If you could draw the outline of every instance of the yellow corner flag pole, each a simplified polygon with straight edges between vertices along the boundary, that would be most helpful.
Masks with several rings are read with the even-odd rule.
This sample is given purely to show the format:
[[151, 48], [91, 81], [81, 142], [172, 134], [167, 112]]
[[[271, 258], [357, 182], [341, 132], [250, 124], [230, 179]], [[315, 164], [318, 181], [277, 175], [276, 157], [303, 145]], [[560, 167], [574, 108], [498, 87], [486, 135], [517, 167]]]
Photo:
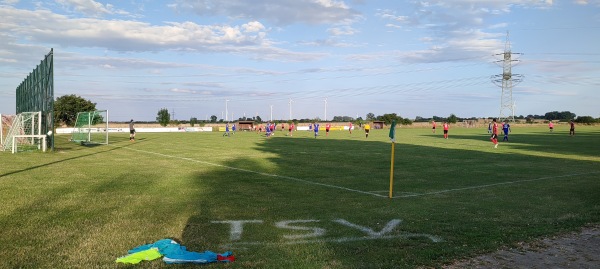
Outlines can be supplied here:
[[394, 166], [395, 146], [395, 132], [396, 122], [397, 121], [393, 120], [391, 126], [389, 136], [391, 140], [391, 146], [392, 144], [391, 151], [391, 162], [390, 177], [389, 198], [393, 198], [393, 190]]
[[392, 141], [391, 148], [391, 161], [390, 178], [389, 197], [390, 198], [394, 197], [393, 196], [393, 187], [394, 169], [394, 165], [395, 147], [395, 142]]

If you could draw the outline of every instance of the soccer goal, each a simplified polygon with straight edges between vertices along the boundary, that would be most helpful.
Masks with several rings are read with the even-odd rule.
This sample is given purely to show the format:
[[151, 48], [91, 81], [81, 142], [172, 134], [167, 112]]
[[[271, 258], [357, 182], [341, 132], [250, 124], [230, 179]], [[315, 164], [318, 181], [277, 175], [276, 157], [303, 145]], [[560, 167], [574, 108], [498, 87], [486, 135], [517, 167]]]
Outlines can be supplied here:
[[12, 115], [0, 114], [0, 150], [4, 150], [4, 142], [9, 130], [10, 130], [13, 121], [16, 115]]
[[[17, 152], [42, 150], [45, 151], [47, 146], [46, 142], [47, 135], [41, 133], [42, 117], [42, 112], [21, 112], [13, 118], [11, 125], [3, 142], [2, 149], [5, 150], [10, 150], [14, 153]], [[5, 118], [2, 119], [7, 121]]]
[[108, 144], [108, 131], [109, 127], [108, 125], [109, 119], [107, 110], [96, 110], [98, 111], [84, 112], [78, 112], [75, 124], [72, 132], [71, 141], [72, 141], [84, 144]]

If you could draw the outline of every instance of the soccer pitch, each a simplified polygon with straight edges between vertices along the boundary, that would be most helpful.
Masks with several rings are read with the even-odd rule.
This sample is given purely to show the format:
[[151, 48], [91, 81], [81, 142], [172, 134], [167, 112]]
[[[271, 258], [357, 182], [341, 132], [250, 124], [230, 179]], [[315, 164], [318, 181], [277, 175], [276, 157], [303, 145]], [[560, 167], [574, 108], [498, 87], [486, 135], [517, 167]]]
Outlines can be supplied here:
[[[251, 132], [238, 132], [230, 137], [223, 137], [221, 133], [138, 133], [135, 142], [130, 142], [127, 134], [110, 134], [110, 145], [84, 146], [68, 142], [69, 135], [58, 135], [55, 142], [56, 151], [51, 153], [20, 153], [0, 152], [0, 220], [1, 268], [130, 268], [114, 261], [127, 254], [127, 250], [165, 238], [175, 238], [191, 251], [233, 252], [237, 261], [228, 264], [218, 263], [201, 266], [208, 268], [390, 268], [439, 267], [456, 259], [466, 258], [539, 237], [577, 230], [584, 225], [600, 223], [600, 127], [577, 126], [577, 136], [570, 137], [566, 128], [548, 132], [547, 128], [515, 125], [508, 141], [494, 148], [485, 129], [451, 128], [449, 138], [425, 128], [397, 128], [396, 135], [393, 197], [388, 199], [391, 149], [387, 130], [373, 130], [367, 139], [362, 131], [333, 131], [326, 137], [323, 129], [317, 139], [309, 131], [298, 131], [290, 138], [280, 131], [270, 138]], [[173, 268], [159, 260], [142, 262], [141, 268]], [[195, 268], [199, 265], [182, 265], [177, 268]]]

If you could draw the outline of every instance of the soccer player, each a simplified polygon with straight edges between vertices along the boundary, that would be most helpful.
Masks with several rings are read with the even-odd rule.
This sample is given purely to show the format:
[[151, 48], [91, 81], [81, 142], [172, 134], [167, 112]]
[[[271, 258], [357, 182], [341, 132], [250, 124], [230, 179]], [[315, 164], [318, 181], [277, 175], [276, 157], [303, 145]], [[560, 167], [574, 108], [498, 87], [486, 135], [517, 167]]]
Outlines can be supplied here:
[[510, 131], [510, 123], [509, 125], [508, 120], [507, 120], [503, 123], [502, 127], [504, 135], [503, 141], [508, 141], [508, 135]]
[[136, 131], [135, 133], [134, 122], [132, 118], [129, 124], [130, 136], [130, 140], [131, 142], [135, 141], [135, 135]]
[[313, 126], [314, 131], [314, 135], [316, 139], [317, 138], [319, 130], [319, 124], [315, 123], [314, 124], [314, 128]]
[[492, 123], [491, 121], [488, 125], [488, 133], [492, 133]]
[[268, 139], [271, 135], [271, 124], [272, 123], [268, 122], [267, 123], [265, 126], [266, 137], [268, 137]]
[[330, 129], [330, 125], [328, 122], [326, 125], [326, 136], [328, 136]]
[[235, 134], [236, 128], [236, 126], [234, 122], [232, 125], [232, 134]]
[[436, 127], [436, 123], [433, 119], [432, 121], [432, 133], [435, 133]]
[[352, 122], [349, 122], [349, 133], [352, 134], [352, 129], [353, 127]]
[[365, 124], [365, 127], [364, 127], [366, 138], [368, 138], [369, 133], [370, 129], [370, 125], [369, 124]]
[[570, 136], [574, 136], [575, 134], [575, 125], [573, 120], [571, 120], [570, 123]]
[[498, 126], [496, 122], [496, 120], [494, 117], [492, 124], [492, 134], [490, 138], [494, 145], [494, 148], [497, 148], [498, 144], [497, 135], [498, 130]]
[[229, 129], [230, 131], [229, 127], [230, 128], [228, 123], [226, 123], [225, 130], [224, 134], [221, 136], [227, 136], [229, 137], [230, 136]]
[[445, 121], [443, 124], [444, 138], [447, 139], [448, 139], [448, 136], [449, 126], [448, 122]]
[[292, 123], [288, 125], [288, 135], [291, 136], [293, 135], [292, 132], [294, 128], [294, 124], [292, 121]]
[[552, 121], [550, 119], [549, 123], [548, 127], [549, 126], [550, 133], [551, 132], [553, 132], [554, 125]]

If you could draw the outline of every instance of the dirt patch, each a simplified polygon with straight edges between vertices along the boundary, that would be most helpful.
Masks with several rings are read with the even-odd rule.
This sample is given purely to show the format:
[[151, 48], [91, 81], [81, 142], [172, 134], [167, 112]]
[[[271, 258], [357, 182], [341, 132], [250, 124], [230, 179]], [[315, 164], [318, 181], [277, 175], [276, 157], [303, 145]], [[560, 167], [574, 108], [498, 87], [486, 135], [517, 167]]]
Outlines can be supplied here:
[[600, 225], [596, 225], [589, 227], [585, 227], [581, 231], [537, 240], [529, 243], [521, 243], [518, 248], [504, 249], [488, 254], [479, 256], [472, 259], [458, 261], [451, 265], [442, 267], [447, 269], [470, 268], [573, 268], [600, 268]]

